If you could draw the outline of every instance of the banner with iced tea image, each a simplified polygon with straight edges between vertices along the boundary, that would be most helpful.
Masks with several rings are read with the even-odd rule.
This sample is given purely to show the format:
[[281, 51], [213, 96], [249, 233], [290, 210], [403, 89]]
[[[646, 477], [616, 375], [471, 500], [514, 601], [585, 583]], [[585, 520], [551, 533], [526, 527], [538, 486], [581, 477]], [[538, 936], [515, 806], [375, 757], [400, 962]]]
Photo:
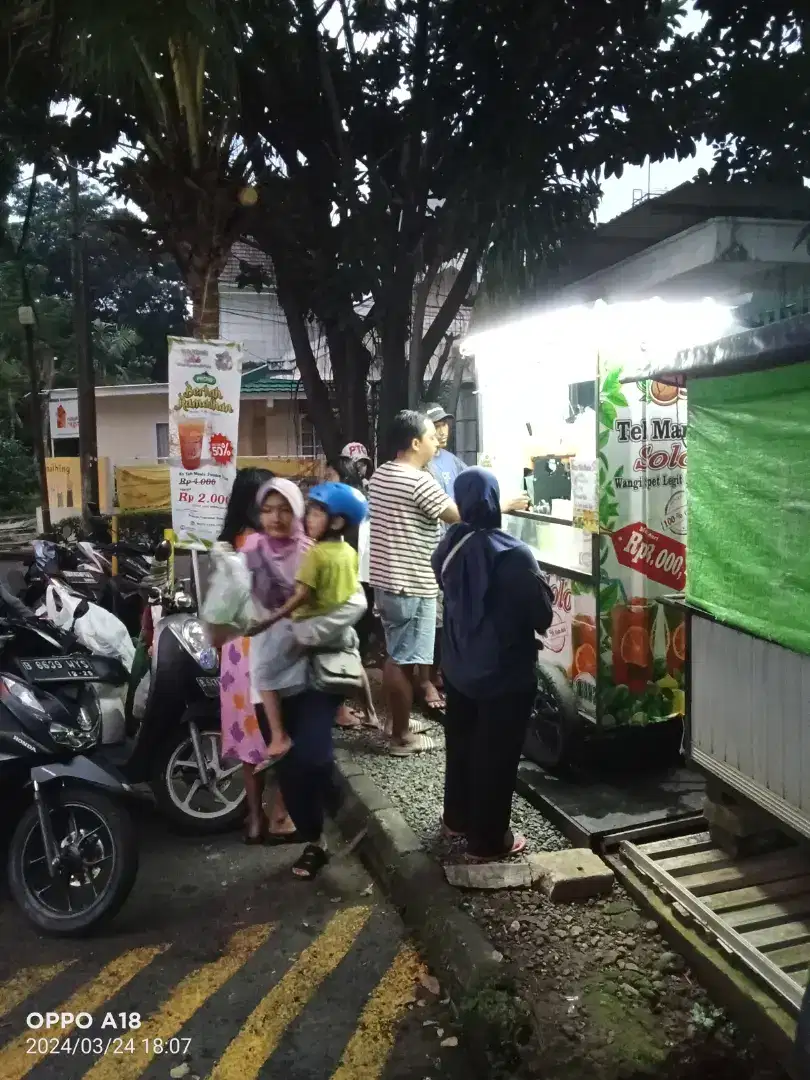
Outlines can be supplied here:
[[242, 347], [237, 343], [218, 341], [199, 341], [187, 338], [169, 338], [169, 456], [173, 528], [180, 544], [205, 546], [215, 541], [220, 532], [237, 467], [236, 463], [241, 385]]
[[603, 726], [642, 725], [684, 713], [685, 630], [682, 613], [659, 603], [661, 597], [684, 590], [686, 567], [686, 392], [655, 381], [621, 384], [621, 367], [609, 365], [600, 372], [599, 429], [600, 599], [598, 709]]

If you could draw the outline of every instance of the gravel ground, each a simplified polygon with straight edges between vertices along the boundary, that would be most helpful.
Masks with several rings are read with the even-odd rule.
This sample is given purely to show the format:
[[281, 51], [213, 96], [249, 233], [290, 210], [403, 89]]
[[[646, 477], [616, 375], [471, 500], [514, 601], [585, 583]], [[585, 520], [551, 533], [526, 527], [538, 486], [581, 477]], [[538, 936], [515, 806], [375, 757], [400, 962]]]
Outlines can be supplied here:
[[[541, 1077], [548, 1080], [640, 1080], [649, 1076], [667, 1080], [788, 1080], [769, 1052], [730, 1022], [692, 976], [682, 958], [668, 950], [655, 925], [617, 885], [608, 899], [577, 904], [553, 904], [533, 889], [460, 893], [460, 904], [479, 922], [515, 972], [519, 995], [527, 1002], [533, 1018], [534, 1037], [520, 1052], [520, 1062], [514, 1064], [514, 1077]], [[339, 731], [335, 741], [353, 757], [399, 809], [426, 849], [444, 863], [462, 858], [464, 849], [441, 838], [439, 833], [444, 761], [442, 750], [396, 759], [387, 756], [381, 735], [365, 730]], [[512, 826], [527, 837], [530, 850], [559, 849], [571, 846], [555, 827], [520, 796], [514, 796]], [[442, 729], [436, 724], [429, 733], [442, 743]]]
[[[346, 750], [392, 801], [421, 840], [425, 849], [440, 856], [453, 858], [461, 855], [461, 851], [441, 837], [439, 831], [443, 799], [443, 731], [441, 725], [431, 725], [429, 734], [441, 744], [437, 751], [394, 759], [385, 752], [385, 741], [380, 734], [366, 730], [340, 731], [336, 736], [336, 744]], [[527, 838], [529, 850], [555, 850], [570, 847], [569, 842], [543, 815], [517, 793], [513, 798], [512, 828]]]

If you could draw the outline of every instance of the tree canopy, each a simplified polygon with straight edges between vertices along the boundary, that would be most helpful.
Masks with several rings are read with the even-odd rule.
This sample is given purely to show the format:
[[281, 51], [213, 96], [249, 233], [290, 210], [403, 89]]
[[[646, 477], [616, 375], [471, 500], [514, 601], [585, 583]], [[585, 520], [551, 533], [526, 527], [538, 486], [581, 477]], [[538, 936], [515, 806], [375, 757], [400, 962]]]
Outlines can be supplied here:
[[730, 178], [754, 179], [801, 185], [810, 174], [810, 63], [807, 50], [810, 45], [810, 13], [806, 4], [787, 0], [763, 3], [752, 0], [696, 0], [695, 8], [707, 17], [702, 36], [715, 55], [715, 68], [706, 133], [715, 148], [714, 177], [719, 180]]
[[[17, 39], [26, 32], [24, 58], [59, 57], [58, 91], [68, 87], [77, 104], [70, 137], [96, 143], [96, 157], [117, 138], [123, 152], [105, 167], [113, 190], [139, 206], [146, 220], [128, 222], [133, 241], [174, 258], [193, 297], [197, 332], [214, 333], [216, 282], [235, 240], [246, 235], [272, 259], [274, 285], [286, 316], [312, 416], [327, 452], [334, 453], [346, 437], [368, 438], [367, 379], [373, 363], [380, 365], [383, 418], [419, 394], [430, 362], [452, 339], [458, 315], [479, 290], [529, 293], [540, 275], [552, 272], [566, 239], [592, 228], [600, 170], [617, 175], [625, 164], [691, 154], [706, 124], [707, 76], [713, 64], [707, 37], [676, 32], [687, 5], [679, 0], [601, 0], [534, 4], [521, 0], [162, 0], [159, 11], [125, 0], [111, 9], [83, 0], [53, 0], [49, 5], [19, 4], [28, 16], [12, 30]], [[329, 347], [334, 386], [327, 387], [313, 355], [310, 324], [321, 326]]]

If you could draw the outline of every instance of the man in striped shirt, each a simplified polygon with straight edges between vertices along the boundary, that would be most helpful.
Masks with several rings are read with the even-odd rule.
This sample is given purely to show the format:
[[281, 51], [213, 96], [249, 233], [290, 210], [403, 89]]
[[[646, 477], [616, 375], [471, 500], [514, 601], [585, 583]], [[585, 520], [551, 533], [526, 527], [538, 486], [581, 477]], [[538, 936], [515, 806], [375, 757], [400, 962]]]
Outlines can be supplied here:
[[409, 733], [410, 714], [413, 704], [414, 666], [432, 666], [434, 654], [438, 585], [430, 563], [439, 538], [439, 521], [451, 524], [460, 520], [456, 505], [426, 469], [439, 448], [434, 425], [425, 415], [406, 410], [395, 417], [390, 432], [390, 448], [394, 456], [374, 473], [369, 484], [370, 533], [370, 583], [374, 588], [385, 635], [388, 655], [382, 681], [392, 721], [391, 753], [399, 757], [435, 747], [426, 735]]

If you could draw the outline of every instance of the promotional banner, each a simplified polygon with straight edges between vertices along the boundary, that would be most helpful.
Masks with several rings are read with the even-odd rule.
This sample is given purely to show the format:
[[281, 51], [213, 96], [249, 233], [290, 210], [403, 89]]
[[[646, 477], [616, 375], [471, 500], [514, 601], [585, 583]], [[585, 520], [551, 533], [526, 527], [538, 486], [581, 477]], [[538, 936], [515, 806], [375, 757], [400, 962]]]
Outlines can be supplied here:
[[51, 439], [68, 438], [78, 438], [79, 434], [78, 396], [74, 393], [61, 398], [55, 395], [51, 396], [49, 403], [49, 418]]
[[599, 704], [603, 725], [643, 724], [684, 713], [683, 683], [686, 639], [683, 614], [659, 603], [661, 596], [684, 591], [686, 578], [686, 392], [652, 380], [621, 385], [621, 367], [611, 366], [601, 371], [599, 406], [600, 621]]
[[180, 544], [205, 546], [214, 542], [220, 532], [237, 466], [236, 461], [243, 348], [237, 343], [169, 337], [169, 455], [173, 528]]
[[596, 598], [592, 589], [556, 575], [549, 575], [548, 580], [553, 592], [553, 621], [543, 640], [543, 649], [539, 655], [540, 664], [557, 667], [569, 682], [576, 696], [580, 711], [595, 718], [596, 708], [596, 682], [598, 658], [596, 622]]

